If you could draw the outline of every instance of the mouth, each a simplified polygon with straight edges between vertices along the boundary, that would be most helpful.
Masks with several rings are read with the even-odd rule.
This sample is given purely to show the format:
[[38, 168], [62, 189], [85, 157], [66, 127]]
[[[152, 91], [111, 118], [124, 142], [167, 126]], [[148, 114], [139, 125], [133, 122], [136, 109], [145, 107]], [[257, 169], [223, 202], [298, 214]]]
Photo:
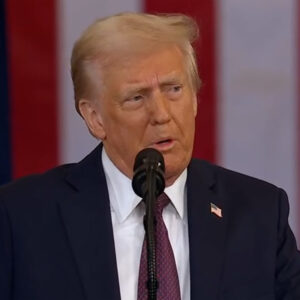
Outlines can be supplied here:
[[164, 152], [171, 149], [174, 145], [174, 140], [171, 138], [165, 138], [167, 139], [162, 139], [152, 144], [151, 147], [152, 147], [158, 150], [159, 151]]
[[157, 144], [166, 144], [171, 142], [173, 140], [169, 139], [164, 139], [166, 140], [162, 140], [156, 143]]

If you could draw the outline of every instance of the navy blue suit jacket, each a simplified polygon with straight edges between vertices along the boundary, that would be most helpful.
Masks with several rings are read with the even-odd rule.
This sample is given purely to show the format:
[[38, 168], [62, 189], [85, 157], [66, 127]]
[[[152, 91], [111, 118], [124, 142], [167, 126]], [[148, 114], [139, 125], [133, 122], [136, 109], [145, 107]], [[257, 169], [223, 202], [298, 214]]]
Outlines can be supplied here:
[[[80, 163], [61, 166], [41, 175], [26, 177], [0, 189], [0, 300], [120, 300], [120, 296], [108, 193], [101, 161], [101, 144]], [[191, 284], [191, 300], [269, 300], [273, 299], [288, 300], [300, 300], [300, 256], [297, 250], [294, 237], [287, 223], [288, 213], [288, 204], [286, 194], [280, 189], [267, 183], [197, 160], [192, 160], [188, 168], [187, 188]], [[210, 207], [211, 202], [222, 209], [222, 219], [211, 213]]]

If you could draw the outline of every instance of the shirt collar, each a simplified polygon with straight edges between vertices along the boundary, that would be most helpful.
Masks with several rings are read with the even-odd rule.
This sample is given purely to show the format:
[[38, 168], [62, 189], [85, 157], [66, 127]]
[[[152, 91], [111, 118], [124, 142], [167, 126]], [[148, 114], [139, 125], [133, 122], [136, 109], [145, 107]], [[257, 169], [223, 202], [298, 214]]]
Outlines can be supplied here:
[[184, 209], [185, 207], [184, 202], [186, 197], [185, 196], [185, 191], [187, 175], [187, 169], [184, 169], [184, 170], [181, 174], [171, 186], [166, 187], [164, 191], [167, 195], [168, 196], [180, 217], [183, 218], [184, 214]]
[[[122, 223], [133, 211], [136, 207], [140, 203], [142, 199], [134, 193], [131, 183], [131, 179], [129, 178], [120, 171], [109, 158], [103, 146], [102, 153], [102, 163], [106, 178], [110, 201], [112, 211], [114, 211], [116, 215], [119, 222]], [[167, 194], [180, 217], [183, 218], [184, 214], [185, 187], [187, 175], [187, 170], [185, 169], [172, 185], [166, 188], [164, 192]]]

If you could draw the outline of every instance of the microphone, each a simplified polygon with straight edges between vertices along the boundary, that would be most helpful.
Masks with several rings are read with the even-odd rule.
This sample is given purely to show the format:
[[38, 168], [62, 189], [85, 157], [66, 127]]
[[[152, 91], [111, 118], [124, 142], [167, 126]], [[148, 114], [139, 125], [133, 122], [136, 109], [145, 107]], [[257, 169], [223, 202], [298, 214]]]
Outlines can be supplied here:
[[148, 295], [148, 300], [156, 300], [158, 285], [159, 284], [157, 279], [156, 264], [155, 218], [154, 214], [156, 198], [164, 191], [165, 185], [164, 175], [165, 167], [163, 156], [160, 152], [152, 148], [146, 148], [139, 152], [136, 157], [133, 170], [134, 172], [132, 183], [133, 189], [138, 196], [142, 197], [146, 205], [146, 213], [144, 217], [144, 223], [147, 247], [147, 259], [148, 279], [147, 283]]
[[135, 159], [134, 168], [133, 170], [134, 172], [132, 183], [132, 186], [135, 193], [143, 199], [148, 191], [149, 193], [149, 186], [147, 183], [150, 176], [154, 176], [153, 180], [154, 180], [153, 184], [155, 188], [155, 197], [159, 196], [164, 190], [165, 186], [164, 173], [165, 169], [164, 158], [160, 152], [152, 148], [145, 148], [138, 153]]

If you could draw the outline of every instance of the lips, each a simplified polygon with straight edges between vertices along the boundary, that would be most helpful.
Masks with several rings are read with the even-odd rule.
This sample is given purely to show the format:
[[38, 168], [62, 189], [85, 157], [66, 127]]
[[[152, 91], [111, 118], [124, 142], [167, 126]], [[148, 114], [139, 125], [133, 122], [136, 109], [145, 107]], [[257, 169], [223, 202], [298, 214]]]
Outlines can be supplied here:
[[153, 143], [152, 143], [150, 147], [157, 149], [159, 151], [163, 152], [171, 149], [174, 145], [175, 140], [169, 137], [165, 137], [167, 138], [161, 138], [156, 141]]
[[159, 141], [155, 144], [163, 144], [168, 143], [172, 141], [172, 139], [165, 139], [160, 141]]

